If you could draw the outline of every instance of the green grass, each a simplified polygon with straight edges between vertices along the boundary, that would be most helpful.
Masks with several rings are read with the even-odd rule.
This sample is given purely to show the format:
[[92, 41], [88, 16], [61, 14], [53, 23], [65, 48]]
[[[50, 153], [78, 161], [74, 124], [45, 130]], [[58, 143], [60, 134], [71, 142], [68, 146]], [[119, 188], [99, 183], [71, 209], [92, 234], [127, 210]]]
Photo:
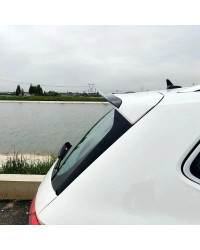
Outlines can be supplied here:
[[22, 155], [14, 154], [14, 156], [12, 157], [8, 157], [6, 162], [2, 164], [2, 169], [0, 172], [0, 174], [31, 174], [42, 175], [46, 175], [48, 171], [55, 161], [57, 157], [54, 155], [50, 155], [44, 160], [43, 161], [39, 160], [35, 160], [34, 157], [30, 160], [28, 160], [24, 157]]
[[96, 102], [102, 102], [107, 101], [104, 98], [100, 97], [74, 97], [76, 96], [68, 97], [62, 97], [44, 96], [0, 96], [0, 100], [9, 100], [26, 101], [79, 101]]

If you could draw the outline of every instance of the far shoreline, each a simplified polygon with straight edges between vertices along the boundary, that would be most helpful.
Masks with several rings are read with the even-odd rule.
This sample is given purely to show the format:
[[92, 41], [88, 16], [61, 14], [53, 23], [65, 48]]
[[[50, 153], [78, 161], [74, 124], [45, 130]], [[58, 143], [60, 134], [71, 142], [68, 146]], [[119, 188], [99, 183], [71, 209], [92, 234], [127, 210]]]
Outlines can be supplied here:
[[16, 100], [0, 100], [0, 103], [38, 103], [49, 104], [47, 103], [54, 104], [109, 104], [109, 102], [97, 101], [96, 102], [92, 101], [32, 101]]

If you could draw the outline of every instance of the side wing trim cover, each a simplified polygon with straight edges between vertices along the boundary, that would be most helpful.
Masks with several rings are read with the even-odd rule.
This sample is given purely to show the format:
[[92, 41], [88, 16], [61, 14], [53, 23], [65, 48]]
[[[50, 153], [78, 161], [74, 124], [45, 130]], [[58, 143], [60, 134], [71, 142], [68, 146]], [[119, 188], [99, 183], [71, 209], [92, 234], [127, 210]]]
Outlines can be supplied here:
[[112, 94], [107, 94], [100, 92], [100, 95], [103, 97], [109, 102], [113, 105], [118, 108], [121, 106], [122, 102], [122, 100], [118, 97]]

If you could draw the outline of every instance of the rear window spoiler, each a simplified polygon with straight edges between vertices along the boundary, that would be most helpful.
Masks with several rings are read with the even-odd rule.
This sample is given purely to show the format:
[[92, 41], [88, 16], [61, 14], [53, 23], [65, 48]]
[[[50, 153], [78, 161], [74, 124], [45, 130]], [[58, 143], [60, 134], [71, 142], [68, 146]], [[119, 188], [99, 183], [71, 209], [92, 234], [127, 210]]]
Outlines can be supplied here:
[[108, 93], [110, 94], [108, 94], [101, 92], [98, 93], [103, 97], [109, 102], [113, 105], [118, 108], [121, 106], [122, 102], [122, 100], [118, 97], [113, 94]]

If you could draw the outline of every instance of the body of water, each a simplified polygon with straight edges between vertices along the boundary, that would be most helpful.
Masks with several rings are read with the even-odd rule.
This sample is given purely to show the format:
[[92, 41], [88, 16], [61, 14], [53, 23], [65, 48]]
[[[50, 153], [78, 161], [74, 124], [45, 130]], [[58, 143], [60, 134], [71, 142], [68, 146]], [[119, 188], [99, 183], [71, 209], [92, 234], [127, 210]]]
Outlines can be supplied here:
[[0, 103], [0, 153], [11, 153], [15, 152], [26, 153], [38, 153], [42, 154], [51, 153], [57, 153], [61, 146], [67, 141], [73, 144], [78, 142], [91, 127], [105, 114], [112, 108], [110, 104], [64, 104], [32, 103]]

